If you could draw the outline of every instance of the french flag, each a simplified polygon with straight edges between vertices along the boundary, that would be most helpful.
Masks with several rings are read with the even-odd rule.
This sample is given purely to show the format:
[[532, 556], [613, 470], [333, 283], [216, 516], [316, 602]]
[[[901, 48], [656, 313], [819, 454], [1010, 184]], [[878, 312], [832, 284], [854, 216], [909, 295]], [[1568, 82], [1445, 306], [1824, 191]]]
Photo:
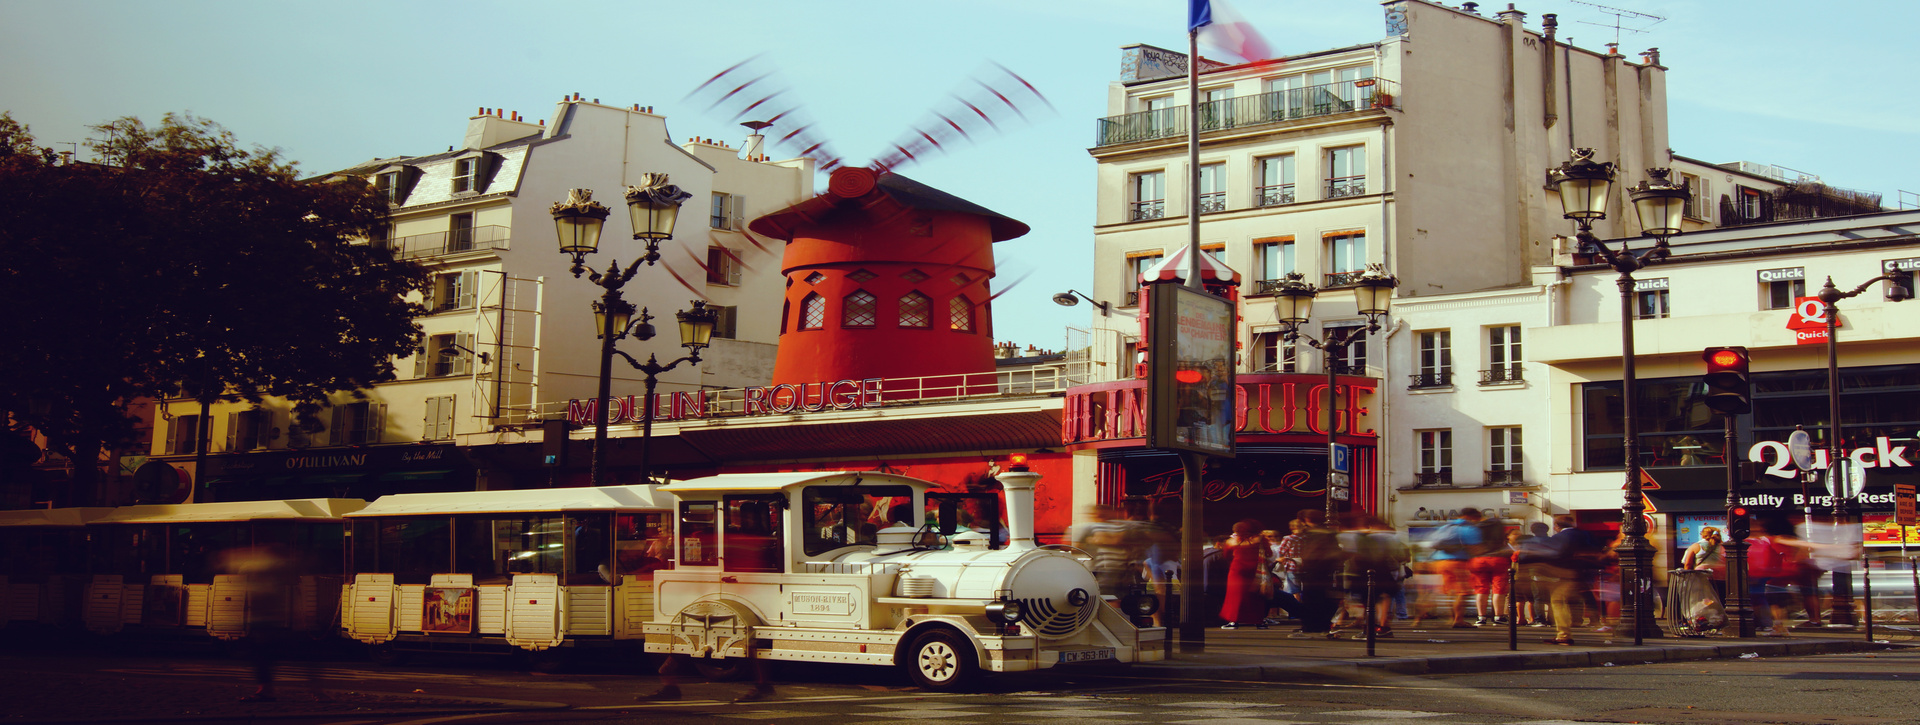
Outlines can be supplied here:
[[1236, 57], [1243, 63], [1265, 60], [1273, 57], [1268, 43], [1257, 31], [1224, 0], [1189, 0], [1189, 30], [1198, 32], [1199, 40]]

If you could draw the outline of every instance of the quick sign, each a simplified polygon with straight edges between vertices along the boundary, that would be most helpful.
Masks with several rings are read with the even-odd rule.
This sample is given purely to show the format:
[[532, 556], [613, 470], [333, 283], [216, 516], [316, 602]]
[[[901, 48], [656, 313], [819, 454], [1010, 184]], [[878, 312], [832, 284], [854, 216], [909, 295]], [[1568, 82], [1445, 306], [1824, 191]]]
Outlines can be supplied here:
[[[1824, 344], [1827, 340], [1827, 305], [1817, 297], [1797, 297], [1785, 327], [1795, 332], [1796, 344], [1802, 345], [1813, 344]], [[1835, 328], [1841, 327], [1840, 321], [1836, 321]]]
[[1637, 292], [1670, 290], [1668, 277], [1655, 279], [1635, 280], [1634, 289]]
[[1883, 262], [1883, 272], [1887, 273], [1920, 271], [1920, 257], [1891, 260], [1887, 260]]
[[1785, 281], [1804, 280], [1806, 277], [1804, 268], [1783, 268], [1779, 269], [1762, 270], [1758, 271], [1758, 280], [1762, 283]]
[[[1854, 449], [1847, 455], [1855, 467], [1866, 468], [1897, 468], [1912, 467], [1912, 462], [1906, 459], [1906, 446], [1893, 446], [1889, 437], [1881, 436], [1876, 438], [1874, 446]], [[1787, 444], [1776, 441], [1763, 441], [1753, 445], [1748, 452], [1748, 460], [1765, 465], [1765, 473], [1776, 477], [1789, 479], [1794, 478], [1795, 470]], [[1815, 449], [1813, 468], [1819, 470], [1826, 469], [1829, 465], [1827, 449]]]

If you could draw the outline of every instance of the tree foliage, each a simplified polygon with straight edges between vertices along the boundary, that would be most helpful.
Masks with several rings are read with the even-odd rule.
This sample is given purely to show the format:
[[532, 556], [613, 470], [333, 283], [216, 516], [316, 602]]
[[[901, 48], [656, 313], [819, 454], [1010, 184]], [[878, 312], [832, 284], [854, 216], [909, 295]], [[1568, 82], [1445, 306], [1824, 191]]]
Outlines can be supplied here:
[[334, 391], [353, 390], [393, 377], [392, 357], [410, 354], [420, 334], [412, 319], [422, 311], [403, 297], [426, 283], [423, 269], [360, 241], [389, 211], [383, 198], [361, 180], [302, 180], [274, 149], [242, 149], [230, 132], [210, 120], [170, 113], [156, 128], [128, 116], [93, 128], [98, 136], [87, 144], [101, 163], [60, 163], [9, 115], [0, 114], [0, 286], [0, 397], [0, 409], [47, 435], [50, 448], [87, 461], [100, 446], [125, 443], [134, 429], [123, 406], [136, 397], [186, 396], [204, 400], [280, 396], [312, 405]]

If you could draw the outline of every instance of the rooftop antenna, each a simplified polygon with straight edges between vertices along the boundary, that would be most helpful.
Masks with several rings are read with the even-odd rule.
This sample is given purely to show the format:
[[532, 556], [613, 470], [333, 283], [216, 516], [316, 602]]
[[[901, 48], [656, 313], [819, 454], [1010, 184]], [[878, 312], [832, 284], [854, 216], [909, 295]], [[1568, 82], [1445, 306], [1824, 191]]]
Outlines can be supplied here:
[[[1652, 27], [1667, 19], [1666, 17], [1638, 12], [1579, 0], [1570, 0], [1571, 2], [1596, 8], [1605, 14], [1613, 15], [1616, 21], [1612, 24], [1598, 23], [1586, 21], [1576, 21], [1585, 24], [1615, 29], [1615, 40], [1613, 44], [1616, 48], [1620, 44], [1621, 32], [1645, 33]], [[1636, 28], [1624, 26], [1625, 17], [1634, 17], [1638, 21], [1648, 21], [1644, 27]]]

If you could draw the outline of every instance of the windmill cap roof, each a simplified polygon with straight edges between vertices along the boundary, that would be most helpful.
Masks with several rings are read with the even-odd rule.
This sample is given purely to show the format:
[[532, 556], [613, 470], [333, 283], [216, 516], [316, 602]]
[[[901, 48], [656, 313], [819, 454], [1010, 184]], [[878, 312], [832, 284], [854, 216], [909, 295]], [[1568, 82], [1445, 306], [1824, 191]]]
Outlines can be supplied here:
[[791, 241], [791, 232], [799, 221], [820, 216], [835, 208], [879, 194], [909, 208], [932, 211], [945, 211], [979, 216], [988, 219], [993, 242], [998, 242], [1023, 236], [1030, 231], [1029, 225], [893, 172], [882, 172], [862, 167], [842, 167], [831, 173], [826, 193], [756, 219], [749, 225], [751, 231], [774, 238]]

